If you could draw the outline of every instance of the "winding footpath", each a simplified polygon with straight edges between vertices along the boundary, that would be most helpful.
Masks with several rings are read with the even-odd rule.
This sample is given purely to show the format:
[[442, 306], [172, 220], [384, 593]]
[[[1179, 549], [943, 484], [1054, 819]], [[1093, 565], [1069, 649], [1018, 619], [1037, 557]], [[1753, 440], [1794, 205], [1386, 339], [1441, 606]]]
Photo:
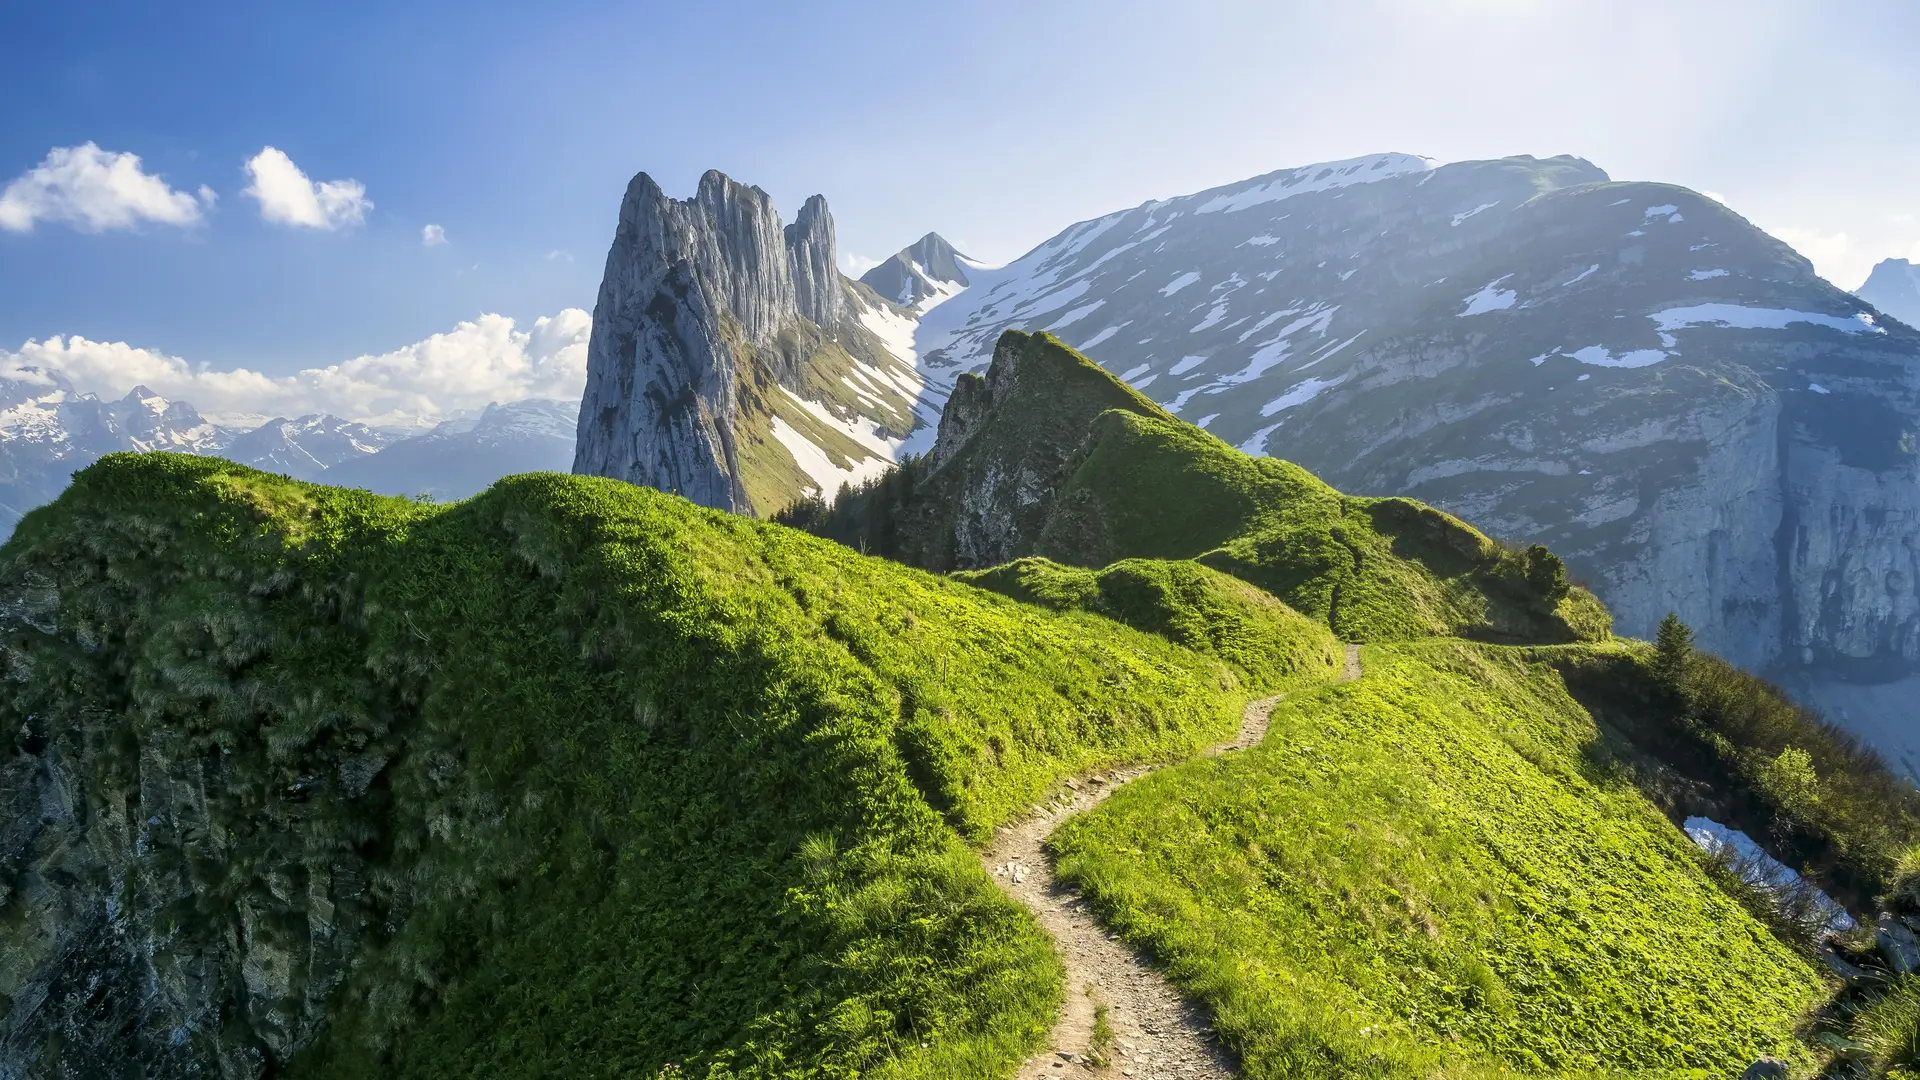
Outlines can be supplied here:
[[[1044, 851], [1047, 839], [1063, 821], [1104, 801], [1117, 788], [1154, 770], [1144, 766], [1101, 771], [1067, 781], [1066, 793], [1020, 822], [1001, 828], [981, 859], [995, 883], [1028, 908], [1054, 940], [1067, 972], [1067, 1000], [1046, 1047], [1027, 1062], [1017, 1074], [1020, 1080], [1089, 1075], [1116, 1075], [1142, 1080], [1233, 1080], [1238, 1074], [1232, 1056], [1214, 1037], [1206, 1008], [1181, 996], [1154, 965], [1100, 926], [1087, 903], [1075, 890], [1057, 881]], [[1205, 757], [1253, 747], [1267, 734], [1270, 712], [1284, 694], [1248, 703], [1236, 738], [1205, 750]], [[1108, 1068], [1097, 1068], [1089, 1057], [1097, 1010], [1103, 1006], [1113, 1035]], [[1346, 645], [1344, 667], [1336, 682], [1352, 681], [1361, 675], [1358, 645]]]

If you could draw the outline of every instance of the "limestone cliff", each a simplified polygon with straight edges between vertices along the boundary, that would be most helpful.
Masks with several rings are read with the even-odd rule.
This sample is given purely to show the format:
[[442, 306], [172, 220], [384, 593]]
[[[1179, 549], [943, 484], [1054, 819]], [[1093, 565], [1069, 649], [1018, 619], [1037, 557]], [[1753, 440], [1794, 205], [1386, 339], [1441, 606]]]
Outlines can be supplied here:
[[896, 308], [838, 274], [831, 214], [820, 195], [807, 200], [793, 224], [784, 227], [767, 193], [710, 170], [690, 200], [674, 201], [645, 172], [635, 177], [626, 192], [597, 302], [573, 469], [672, 491], [707, 506], [745, 513], [769, 513], [811, 492], [831, 496], [840, 483], [876, 473], [922, 420], [915, 411], [921, 386], [907, 355], [890, 351], [882, 333], [901, 318]]

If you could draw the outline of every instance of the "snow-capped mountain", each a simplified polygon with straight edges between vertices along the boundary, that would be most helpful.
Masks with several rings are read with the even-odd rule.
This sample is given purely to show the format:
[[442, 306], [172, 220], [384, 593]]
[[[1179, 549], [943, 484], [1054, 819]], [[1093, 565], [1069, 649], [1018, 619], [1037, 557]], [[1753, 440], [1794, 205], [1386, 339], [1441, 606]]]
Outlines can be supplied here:
[[371, 457], [399, 437], [394, 433], [326, 414], [311, 414], [294, 419], [274, 418], [257, 428], [234, 436], [220, 451], [221, 456], [261, 469], [305, 480], [319, 480], [330, 470], [362, 457]]
[[1867, 280], [1855, 293], [1885, 314], [1920, 328], [1920, 266], [1906, 259], [1887, 259], [1876, 265]]
[[424, 434], [411, 435], [323, 414], [274, 419], [254, 428], [229, 428], [206, 421], [190, 403], [168, 400], [141, 386], [112, 402], [78, 392], [61, 373], [23, 368], [0, 377], [0, 539], [4, 539], [27, 512], [59, 496], [73, 474], [109, 452], [157, 450], [221, 456], [245, 465], [302, 479], [404, 495], [426, 493], [440, 500], [469, 497], [504, 475], [534, 471], [566, 471], [572, 462], [577, 403], [540, 399], [492, 405], [479, 414], [446, 422]]
[[194, 453], [217, 452], [234, 433], [204, 420], [190, 404], [165, 400], [142, 385], [114, 402], [76, 391], [68, 379], [58, 372], [26, 367], [0, 376], [0, 539], [9, 534], [23, 514], [59, 495], [72, 473], [105, 454], [118, 451], [164, 450]]
[[477, 415], [444, 422], [423, 434], [391, 441], [376, 454], [361, 456], [334, 466], [321, 478], [323, 482], [396, 495], [427, 495], [439, 501], [462, 499], [478, 493], [503, 476], [534, 471], [567, 472], [572, 464], [579, 407], [575, 402], [528, 398], [518, 402], [490, 405]]
[[1920, 690], [1920, 573], [1911, 554], [1920, 523], [1920, 335], [1818, 278], [1808, 261], [1716, 201], [1668, 184], [1616, 183], [1583, 159], [1522, 157], [1441, 165], [1411, 155], [1387, 154], [1284, 171], [1076, 224], [1004, 268], [967, 270], [968, 287], [911, 319], [906, 345], [938, 401], [959, 373], [981, 371], [1003, 329], [1050, 330], [1172, 410], [1246, 450], [1294, 459], [1348, 492], [1419, 497], [1495, 529], [1511, 542], [1546, 542], [1596, 585], [1624, 632], [1644, 636], [1670, 608], [1694, 625], [1707, 645], [1746, 667], [1770, 672], [1894, 752], [1920, 758], [1920, 734], [1891, 703]]
[[930, 233], [868, 270], [859, 280], [884, 299], [916, 313], [924, 312], [968, 287], [972, 282], [970, 275], [990, 268], [963, 255], [937, 233]]

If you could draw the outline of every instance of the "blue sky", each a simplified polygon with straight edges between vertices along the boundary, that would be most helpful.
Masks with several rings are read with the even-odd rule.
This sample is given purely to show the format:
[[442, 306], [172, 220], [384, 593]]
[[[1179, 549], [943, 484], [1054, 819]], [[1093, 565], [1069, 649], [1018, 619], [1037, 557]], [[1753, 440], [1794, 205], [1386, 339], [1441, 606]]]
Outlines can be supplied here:
[[[845, 256], [880, 257], [935, 228], [978, 257], [1005, 262], [1079, 218], [1288, 166], [1392, 149], [1450, 160], [1515, 153], [1579, 153], [1621, 178], [1667, 180], [1709, 191], [1800, 248], [1847, 288], [1879, 257], [1920, 255], [1919, 7], [1907, 0], [1835, 3], [1695, 0], [1351, 0], [1345, 3], [892, 3], [209, 4], [87, 3], [12, 6], [0, 74], [0, 187], [27, 178], [59, 148], [98, 147], [97, 164], [131, 153], [169, 201], [128, 228], [71, 223], [0, 206], [0, 351], [65, 334], [275, 375], [398, 349], [489, 313], [513, 319], [524, 334], [536, 318], [591, 305], [622, 189], [639, 169], [683, 195], [710, 166], [767, 189], [788, 213], [814, 191], [828, 196]], [[334, 182], [335, 213], [250, 197], [248, 165], [270, 146], [312, 183]], [[422, 244], [431, 223], [448, 242]]]

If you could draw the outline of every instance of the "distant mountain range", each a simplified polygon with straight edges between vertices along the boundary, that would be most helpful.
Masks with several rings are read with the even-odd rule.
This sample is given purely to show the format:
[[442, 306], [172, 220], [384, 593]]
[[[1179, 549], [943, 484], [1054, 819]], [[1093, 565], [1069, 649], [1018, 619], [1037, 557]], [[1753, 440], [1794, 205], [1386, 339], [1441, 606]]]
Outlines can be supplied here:
[[395, 432], [325, 414], [273, 419], [254, 428], [227, 427], [206, 421], [191, 403], [165, 399], [141, 385], [116, 402], [78, 391], [58, 372], [25, 369], [0, 380], [0, 537], [11, 531], [25, 513], [59, 495], [72, 473], [111, 452], [159, 450], [214, 455], [295, 478], [364, 488], [388, 494], [426, 495], [439, 500], [466, 498], [505, 474], [542, 470], [565, 471], [572, 461], [577, 404], [540, 398], [490, 406], [477, 415], [450, 420], [422, 433]]

